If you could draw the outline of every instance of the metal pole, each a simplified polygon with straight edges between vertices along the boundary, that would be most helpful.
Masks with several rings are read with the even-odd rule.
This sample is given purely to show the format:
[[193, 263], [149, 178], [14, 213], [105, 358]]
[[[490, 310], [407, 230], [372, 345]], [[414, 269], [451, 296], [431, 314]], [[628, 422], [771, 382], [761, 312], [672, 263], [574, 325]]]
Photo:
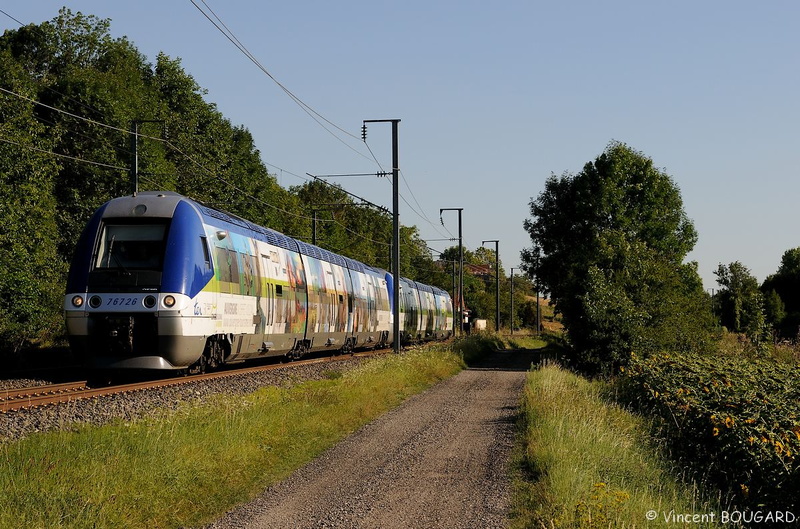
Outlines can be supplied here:
[[130, 174], [132, 190], [132, 195], [135, 197], [138, 193], [138, 127], [139, 123], [137, 120], [133, 120], [131, 126], [131, 145], [132, 161], [130, 169]]
[[[139, 125], [143, 123], [166, 123], [162, 120], [132, 120], [131, 125], [131, 145], [132, 161], [130, 169], [130, 174], [132, 189], [132, 195], [137, 197], [138, 191], [138, 135]], [[166, 126], [163, 126], [162, 134], [166, 137]]]
[[379, 120], [364, 120], [362, 126], [362, 137], [366, 143], [366, 123], [381, 122], [392, 122], [392, 168], [393, 181], [392, 185], [393, 195], [393, 230], [391, 254], [391, 270], [394, 280], [393, 297], [393, 349], [394, 353], [400, 353], [399, 316], [399, 295], [400, 281], [399, 267], [400, 255], [399, 248], [400, 244], [399, 237], [399, 158], [398, 135], [398, 124], [401, 119], [383, 119]]
[[500, 331], [500, 295], [499, 272], [499, 242], [498, 240], [496, 251], [496, 332], [499, 333]]
[[463, 253], [462, 219], [462, 209], [458, 209], [459, 223], [459, 290], [460, 296], [459, 300], [460, 310], [459, 318], [462, 336], [464, 332], [463, 326], [464, 314], [463, 316], [464, 308], [463, 279], [463, 270], [464, 266]]
[[510, 318], [511, 322], [510, 321], [511, 329], [511, 336], [514, 332], [514, 285], [513, 281], [514, 273], [514, 267], [511, 268], [510, 279], [511, 305], [511, 314]]
[[440, 221], [441, 219], [441, 215], [443, 211], [458, 211], [459, 229], [459, 279], [458, 302], [458, 306], [459, 308], [458, 313], [460, 333], [463, 335], [463, 303], [464, 299], [463, 294], [463, 247], [462, 224], [462, 214], [463, 208], [440, 208]]
[[540, 259], [540, 255], [541, 251], [539, 247], [536, 247], [536, 266], [535, 285], [537, 297], [537, 334], [541, 334], [541, 319], [540, 296], [540, 288], [538, 282], [538, 274]]
[[541, 319], [540, 298], [540, 294], [538, 285], [538, 283], [536, 287], [537, 291], [537, 334], [541, 334]]
[[393, 261], [392, 266], [395, 283], [395, 287], [393, 291], [394, 309], [394, 313], [393, 332], [395, 337], [394, 342], [393, 352], [399, 354], [400, 350], [399, 317], [399, 301], [400, 275], [399, 268], [400, 254], [399, 249], [400, 245], [399, 236], [399, 159], [398, 136], [398, 127], [399, 119], [391, 120], [392, 124], [392, 134], [393, 184], [392, 188], [393, 196]]
[[[456, 298], [456, 262], [454, 259], [452, 262], [452, 287], [454, 298]], [[456, 326], [455, 315], [454, 313], [453, 324], [453, 330], [454, 336], [456, 333]], [[455, 309], [455, 307], [452, 308]]]
[[486, 241], [482, 241], [482, 245], [488, 242], [495, 242], [496, 262], [495, 266], [496, 272], [496, 332], [500, 332], [500, 298], [499, 291], [500, 293], [499, 282], [499, 240], [488, 240]]

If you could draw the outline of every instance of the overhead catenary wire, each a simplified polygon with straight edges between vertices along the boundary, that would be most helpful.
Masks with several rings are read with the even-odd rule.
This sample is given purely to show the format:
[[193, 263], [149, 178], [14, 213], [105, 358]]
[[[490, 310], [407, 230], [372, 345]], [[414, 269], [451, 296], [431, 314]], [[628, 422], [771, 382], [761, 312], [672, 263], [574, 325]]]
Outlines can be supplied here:
[[41, 153], [71, 160], [79, 162], [116, 170], [128, 171], [128, 168], [121, 167], [76, 157], [57, 153], [29, 145], [24, 144], [0, 137], [0, 141], [18, 146]]
[[[230, 182], [229, 182], [201, 164], [191, 156], [176, 146], [170, 141], [162, 138], [136, 133], [137, 137], [149, 139], [161, 142], [175, 151], [211, 176], [230, 186], [235, 190], [244, 194], [248, 197], [262, 204], [272, 208], [282, 213], [307, 220], [311, 217], [296, 214], [264, 201], [247, 193]], [[110, 125], [54, 107], [28, 97], [0, 87], [0, 92], [15, 96], [35, 104], [77, 119], [85, 121], [89, 123], [127, 134], [135, 134], [131, 131]], [[102, 163], [59, 154], [51, 151], [46, 151], [30, 147], [36, 150], [53, 155], [72, 159], [78, 161], [100, 166], [128, 171], [129, 169]], [[16, 144], [25, 147], [29, 147], [22, 144]], [[10, 144], [15, 142], [6, 141]]]
[[[368, 159], [368, 157], [354, 148], [338, 136], [321, 122], [321, 120], [350, 137], [358, 140], [355, 135], [334, 123], [315, 110], [292, 92], [272, 75], [238, 38], [210, 6], [206, 0], [199, 0], [208, 11], [208, 13], [200, 6], [196, 0], [190, 0], [193, 5], [241, 52], [279, 87], [288, 96], [321, 126], [343, 144], [361, 156]], [[443, 235], [437, 226], [425, 214], [418, 211], [400, 194], [401, 198], [410, 209], [441, 235]], [[381, 170], [385, 172], [381, 164], [368, 144], [364, 135], [362, 139], [372, 158]], [[411, 191], [412, 197], [418, 208], [423, 210], [406, 180], [406, 187]]]
[[[234, 184], [219, 176], [168, 140], [158, 137], [137, 133], [61, 109], [0, 87], [1, 91], [79, 120], [126, 134], [135, 134], [139, 137], [160, 142], [181, 155], [203, 171], [254, 201], [296, 218], [310, 220], [310, 217], [296, 214], [264, 201], [246, 192]], [[327, 119], [291, 92], [271, 75], [227, 27], [205, 1], [201, 0], [209, 10], [225, 29], [227, 33], [218, 25], [192, 0], [193, 5], [201, 11], [218, 29], [302, 108], [324, 128], [352, 150], [366, 159], [371, 159], [342, 140], [321, 123], [315, 116], [347, 135], [355, 139], [359, 138]], [[3, 139], [7, 143], [35, 150], [45, 154], [116, 170], [129, 171], [127, 168], [66, 155]], [[371, 242], [389, 246], [389, 243], [373, 240], [348, 228], [342, 224], [334, 221], [350, 233]], [[99, 114], [99, 111], [49, 87], [44, 87], [74, 101], [79, 105]], [[300, 175], [271, 164], [264, 163], [303, 180]], [[367, 146], [373, 161], [383, 170], [381, 165], [368, 145]], [[3, 11], [1, 12], [21, 25], [20, 21]], [[121, 152], [130, 153], [130, 151], [117, 147], [113, 147]], [[380, 210], [387, 211], [383, 207], [371, 204]], [[157, 183], [148, 177], [147, 182]], [[76, 133], [88, 138], [85, 134]], [[412, 210], [411, 205], [403, 198]], [[363, 202], [370, 203], [359, 197]]]
[[[353, 134], [326, 118], [298, 97], [273, 76], [236, 36], [205, 0], [200, 0], [216, 21], [197, 4], [196, 0], [190, 0], [193, 5], [238, 49], [313, 119], [321, 126], [343, 144], [364, 158], [369, 159], [368, 157], [354, 148], [335, 134], [319, 121], [320, 119], [353, 139], [359, 139]], [[364, 137], [363, 141], [374, 161], [384, 174], [386, 172]], [[425, 215], [418, 213], [405, 198], [401, 197], [411, 210], [436, 229], [439, 229]], [[419, 205], [414, 196], [415, 202]]]
[[[238, 38], [205, 0], [200, 0], [211, 15], [205, 12], [195, 0], [190, 0], [193, 5], [235, 46], [299, 106], [326, 130], [349, 148], [366, 159], [370, 158], [352, 147], [323, 125], [320, 120], [350, 137], [357, 140], [362, 139], [369, 152], [372, 160], [378, 165], [382, 173], [386, 172], [369, 145], [365, 137], [360, 138], [328, 119], [298, 97], [269, 72]], [[7, 90], [0, 87], [2, 91], [16, 96], [50, 109], [93, 124], [128, 134], [132, 131], [110, 125], [65, 111]], [[409, 208], [413, 212], [442, 235], [437, 226], [427, 216], [402, 172], [399, 171], [404, 182], [419, 210], [413, 207], [401, 192], [400, 197]], [[182, 152], [170, 142], [161, 138], [138, 133], [138, 137], [162, 142], [189, 159], [188, 155]], [[298, 178], [303, 179], [300, 175], [265, 162], [265, 163]], [[79, 101], [72, 99], [78, 104], [95, 112], [101, 112]], [[22, 22], [4, 11], [0, 11], [23, 27]], [[286, 212], [280, 208], [271, 204], [263, 203], [279, 211]], [[45, 87], [65, 97], [69, 97], [49, 87]], [[78, 157], [73, 159], [81, 161]]]
[[319, 125], [336, 139], [355, 153], [364, 158], [370, 160], [368, 156], [356, 149], [340, 137], [327, 126], [323, 122], [340, 131], [353, 139], [359, 140], [360, 138], [329, 120], [297, 96], [287, 88], [270, 73], [261, 63], [241, 42], [216, 13], [212, 9], [205, 0], [200, 0], [202, 3], [211, 14], [210, 16], [195, 0], [190, 0], [193, 5], [241, 52], [257, 67], [266, 75], [310, 117]]
[[[178, 153], [204, 172], [240, 193], [247, 198], [290, 216], [309, 221], [313, 219], [305, 215], [294, 213], [264, 201], [240, 188], [231, 182], [225, 179], [206, 167], [192, 156], [185, 152], [168, 140], [162, 138], [138, 134], [138, 136], [161, 142]], [[133, 134], [132, 131], [127, 130], [84, 117], [40, 102], [0, 87], [0, 91], [19, 97], [35, 104], [43, 106], [54, 111], [62, 113], [71, 117], [127, 134]], [[0, 138], [4, 142], [58, 157], [67, 158], [79, 162], [122, 171], [129, 171], [129, 168], [122, 167], [65, 155], [8, 140], [4, 138]], [[387, 246], [391, 244], [383, 241], [376, 241], [347, 227], [337, 221], [333, 221], [345, 229], [349, 233], [372, 243]], [[155, 183], [152, 179], [146, 180]]]
[[311, 177], [315, 180], [323, 183], [337, 190], [345, 193], [350, 196], [359, 200], [364, 203], [369, 205], [384, 213], [388, 214], [390, 213], [385, 207], [377, 205], [340, 187], [335, 186], [326, 181], [320, 176], [314, 175], [309, 173], [305, 173]]
[[14, 17], [5, 11], [1, 9], [0, 8], [0, 13], [1, 13], [11, 19], [18, 23], [20, 26], [24, 26], [25, 24]]
[[[194, 158], [176, 146], [170, 141], [162, 138], [136, 133], [137, 137], [145, 138], [161, 142], [188, 160], [193, 164], [211, 176], [257, 202], [285, 214], [306, 220], [311, 220], [311, 218], [291, 212], [262, 200], [248, 193], [204, 166]], [[110, 125], [63, 110], [0, 87], [0, 92], [15, 96], [46, 108], [89, 123], [127, 134], [135, 134], [131, 131]], [[76, 161], [104, 167], [129, 171], [129, 169], [75, 157], [60, 154], [5, 140], [8, 143], [14, 143], [20, 146], [56, 156], [68, 158]]]
[[[404, 183], [408, 189], [414, 201], [422, 212], [423, 213], [419, 214], [438, 234], [444, 237], [445, 235], [440, 231], [438, 227], [428, 216], [424, 214], [424, 209], [419, 203], [417, 199], [402, 170], [399, 172], [402, 179]], [[455, 236], [448, 230], [446, 226], [443, 226], [448, 235], [452, 238]], [[412, 211], [417, 211], [412, 208]]]

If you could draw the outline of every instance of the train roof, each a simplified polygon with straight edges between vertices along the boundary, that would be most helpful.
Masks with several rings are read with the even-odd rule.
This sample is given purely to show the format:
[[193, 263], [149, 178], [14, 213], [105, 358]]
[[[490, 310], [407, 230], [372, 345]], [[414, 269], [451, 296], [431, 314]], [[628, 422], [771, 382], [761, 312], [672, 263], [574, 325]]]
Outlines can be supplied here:
[[[144, 216], [161, 217], [172, 217], [179, 202], [184, 201], [191, 203], [206, 220], [217, 224], [221, 221], [238, 228], [247, 234], [274, 246], [279, 247], [324, 261], [339, 265], [355, 271], [381, 276], [389, 275], [386, 270], [370, 266], [351, 258], [345, 257], [320, 247], [292, 238], [272, 229], [264, 227], [232, 214], [171, 191], [143, 191], [134, 196], [130, 195], [111, 200], [106, 206], [103, 217], [129, 216], [132, 210], [131, 200], [146, 206]], [[444, 290], [401, 277], [401, 282], [406, 282], [424, 291], [449, 295]]]

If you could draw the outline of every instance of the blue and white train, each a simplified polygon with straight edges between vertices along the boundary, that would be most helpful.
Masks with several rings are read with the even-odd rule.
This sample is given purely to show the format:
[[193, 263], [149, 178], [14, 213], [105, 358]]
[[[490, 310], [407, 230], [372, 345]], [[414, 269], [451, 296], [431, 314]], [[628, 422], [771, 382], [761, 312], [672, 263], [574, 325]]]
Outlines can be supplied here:
[[296, 359], [306, 353], [325, 350], [342, 351], [393, 344], [392, 292], [399, 285], [401, 342], [449, 338], [453, 330], [453, 303], [447, 291], [402, 278], [396, 284], [391, 274], [227, 214], [171, 192], [144, 192], [108, 201], [93, 215], [78, 243], [69, 274], [64, 306], [67, 329], [73, 351], [93, 367], [112, 369], [206, 370], [230, 362], [283, 354]]

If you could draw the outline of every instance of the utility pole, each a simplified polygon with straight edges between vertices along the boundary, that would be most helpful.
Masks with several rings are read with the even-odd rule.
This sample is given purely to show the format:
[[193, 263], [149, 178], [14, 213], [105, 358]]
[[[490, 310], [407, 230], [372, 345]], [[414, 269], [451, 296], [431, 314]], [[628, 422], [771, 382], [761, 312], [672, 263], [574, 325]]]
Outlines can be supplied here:
[[488, 242], [495, 242], [496, 261], [495, 265], [496, 277], [496, 332], [500, 332], [500, 298], [499, 291], [500, 293], [499, 282], [499, 240], [486, 240], [481, 242], [483, 246]]
[[[138, 177], [139, 173], [138, 168], [138, 150], [139, 124], [146, 123], [166, 123], [162, 120], [132, 120], [131, 125], [131, 155], [132, 157], [129, 171], [132, 190], [132, 195], [137, 197], [138, 191]], [[164, 127], [164, 134], [166, 137], [166, 127]]]
[[138, 129], [139, 121], [133, 120], [131, 124], [131, 151], [132, 157], [130, 169], [130, 174], [132, 190], [132, 195], [135, 197], [138, 193]]
[[458, 211], [459, 235], [458, 234], [459, 246], [459, 279], [458, 302], [458, 315], [460, 334], [463, 335], [463, 266], [463, 248], [462, 225], [462, 214], [463, 208], [440, 208], [440, 220], [443, 226], [442, 211]]
[[391, 265], [394, 284], [392, 301], [393, 319], [393, 353], [400, 353], [399, 301], [400, 278], [399, 267], [400, 256], [399, 247], [399, 160], [398, 135], [398, 125], [401, 119], [384, 119], [380, 120], [364, 120], [362, 126], [362, 138], [366, 143], [366, 123], [388, 122], [392, 123], [392, 169], [393, 181], [392, 185], [393, 201], [393, 214], [392, 261]]
[[535, 276], [535, 284], [537, 300], [537, 335], [540, 335], [542, 330], [541, 325], [541, 317], [540, 294], [540, 288], [538, 282], [538, 273], [541, 255], [541, 250], [538, 246], [534, 249], [536, 254], [535, 267], [536, 272]]
[[514, 270], [513, 266], [510, 270], [510, 284], [511, 300], [510, 298], [511, 304], [511, 320], [510, 324], [511, 328], [511, 334], [513, 337], [514, 331], [514, 285], [513, 281], [514, 275]]

